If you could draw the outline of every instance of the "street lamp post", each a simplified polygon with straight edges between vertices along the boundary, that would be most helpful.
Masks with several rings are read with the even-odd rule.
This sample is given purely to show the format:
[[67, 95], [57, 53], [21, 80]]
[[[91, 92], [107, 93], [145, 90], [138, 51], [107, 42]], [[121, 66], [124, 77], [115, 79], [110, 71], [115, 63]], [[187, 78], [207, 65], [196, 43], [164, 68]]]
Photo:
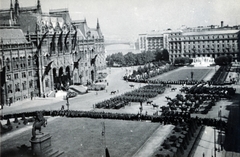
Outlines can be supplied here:
[[66, 107], [67, 105], [67, 110], [69, 110], [69, 97], [67, 93], [66, 98], [66, 102], [67, 100]]
[[219, 127], [220, 131], [220, 142], [221, 150], [223, 150], [223, 146], [222, 142], [223, 144], [222, 137], [222, 122], [221, 118], [222, 112], [222, 106], [220, 106], [219, 116], [220, 118], [220, 129]]
[[214, 126], [214, 157], [216, 157], [216, 128]]
[[66, 98], [67, 104], [66, 102], [67, 110], [69, 110], [69, 104], [70, 106], [69, 101], [69, 82], [67, 85], [67, 93]]

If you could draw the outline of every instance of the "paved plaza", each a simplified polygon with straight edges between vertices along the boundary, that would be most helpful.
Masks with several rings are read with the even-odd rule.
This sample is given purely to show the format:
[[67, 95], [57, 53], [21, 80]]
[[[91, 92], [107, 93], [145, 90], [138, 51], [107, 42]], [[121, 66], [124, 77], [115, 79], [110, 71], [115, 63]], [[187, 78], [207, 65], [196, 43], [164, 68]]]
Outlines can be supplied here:
[[[108, 85], [106, 90], [95, 92], [97, 91], [91, 91], [87, 94], [79, 95], [69, 100], [70, 106], [70, 110], [92, 111], [99, 112], [127, 113], [137, 114], [139, 111], [140, 103], [131, 103], [131, 105], [125, 107], [118, 110], [110, 109], [98, 109], [94, 108], [94, 104], [101, 101], [106, 100], [112, 97], [123, 94], [126, 92], [131, 91], [139, 87], [145, 86], [144, 84], [138, 83], [127, 82], [122, 79], [126, 72], [126, 68], [109, 68], [103, 71], [108, 73], [107, 79]], [[39, 110], [60, 110], [61, 106], [66, 104], [66, 100], [63, 99], [63, 97], [53, 98], [52, 97], [42, 98], [35, 97], [33, 100], [28, 99], [18, 102], [14, 103], [10, 106], [5, 106], [1, 111], [1, 115], [16, 113], [27, 112]], [[173, 128], [173, 126], [164, 126], [160, 125], [152, 135], [148, 139], [144, 144], [133, 156], [147, 156], [153, 152], [155, 147], [164, 140], [165, 137], [167, 136], [167, 132]], [[204, 131], [197, 141], [197, 145], [191, 155], [196, 157], [205, 155], [206, 156], [212, 156], [214, 151], [213, 136], [214, 132], [214, 128], [210, 127], [204, 127]], [[226, 100], [222, 100], [215, 106], [211, 110], [208, 114], [204, 115], [193, 115], [203, 118], [213, 118], [218, 119], [219, 106], [222, 106], [222, 117], [225, 117], [226, 122], [230, 111], [225, 108], [229, 105], [232, 105], [233, 102]], [[183, 85], [172, 85], [172, 87], [176, 87], [178, 89], [176, 91], [172, 91], [168, 87], [163, 94], [151, 99], [155, 103], [159, 105], [159, 107], [167, 104], [166, 96], [172, 97], [172, 98], [181, 93], [179, 90]], [[6, 134], [1, 137], [1, 142], [5, 142], [13, 138], [20, 137], [22, 133], [30, 130], [32, 126], [27, 126], [20, 129]], [[157, 112], [160, 114], [160, 109], [156, 109], [151, 106], [144, 103], [143, 106], [143, 113], [148, 113], [146, 114], [152, 115]], [[212, 77], [215, 71], [214, 67], [203, 80], [208, 79]], [[217, 157], [224, 156], [227, 154], [225, 150], [221, 151], [217, 151]], [[176, 72], [180, 69], [177, 69], [173, 71], [164, 74], [160, 77], [167, 77], [169, 73]], [[240, 88], [239, 84], [233, 86], [237, 89], [237, 94], [240, 94]], [[49, 119], [49, 123], [53, 122], [59, 117], [52, 117]], [[119, 90], [115, 95], [111, 95], [110, 92], [114, 90]], [[130, 88], [131, 83], [135, 85], [135, 88]], [[128, 70], [133, 70], [135, 67], [129, 67]], [[3, 125], [7, 121], [2, 121], [1, 121]], [[166, 134], [161, 134], [162, 130]], [[218, 143], [217, 147], [221, 146]], [[106, 82], [103, 84], [107, 84]], [[240, 154], [236, 154], [236, 156]]]

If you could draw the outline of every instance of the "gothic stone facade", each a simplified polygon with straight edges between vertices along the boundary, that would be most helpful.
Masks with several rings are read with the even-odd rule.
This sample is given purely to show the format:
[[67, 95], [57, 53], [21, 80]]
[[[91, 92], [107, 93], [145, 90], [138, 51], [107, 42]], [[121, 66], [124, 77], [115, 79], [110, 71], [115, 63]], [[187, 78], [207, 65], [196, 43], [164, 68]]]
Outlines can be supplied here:
[[[106, 69], [105, 58], [104, 36], [101, 31], [98, 19], [96, 28], [89, 28], [87, 24], [86, 19], [77, 21], [71, 20], [68, 9], [60, 9], [50, 10], [49, 13], [42, 13], [41, 9], [40, 0], [37, 1], [37, 6], [31, 7], [20, 7], [18, 1], [16, 0], [14, 6], [11, 1], [10, 9], [0, 10], [1, 15], [0, 25], [6, 27], [12, 28], [12, 26], [16, 26], [22, 30], [28, 42], [33, 43], [33, 52], [32, 57], [36, 58], [36, 63], [37, 69], [35, 69], [37, 77], [35, 94], [39, 96], [49, 96], [53, 95], [55, 90], [62, 89], [72, 84], [82, 84], [93, 83], [96, 79], [96, 75], [98, 70]], [[6, 58], [3, 59], [2, 66], [6, 66]], [[30, 97], [29, 93], [26, 97]], [[13, 102], [17, 100], [15, 97]], [[24, 99], [24, 96], [19, 99]]]
[[[10, 104], [13, 102], [28, 98], [38, 89], [38, 80], [37, 69], [38, 69], [36, 60], [38, 59], [35, 56], [36, 48], [33, 43], [26, 40], [22, 30], [18, 29], [8, 28], [10, 29], [0, 29], [0, 33], [1, 41], [0, 45], [1, 53], [0, 60], [1, 82], [1, 88], [2, 86], [1, 95], [1, 104]], [[3, 75], [4, 66], [5, 68], [5, 72]]]

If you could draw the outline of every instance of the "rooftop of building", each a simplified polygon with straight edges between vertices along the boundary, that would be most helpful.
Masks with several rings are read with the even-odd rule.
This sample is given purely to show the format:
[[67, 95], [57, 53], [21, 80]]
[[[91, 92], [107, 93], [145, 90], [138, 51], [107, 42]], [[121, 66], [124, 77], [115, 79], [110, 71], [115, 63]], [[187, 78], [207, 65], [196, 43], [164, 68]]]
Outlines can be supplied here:
[[196, 32], [183, 32], [182, 35], [209, 35], [207, 34], [211, 35], [212, 33], [212, 35], [217, 34], [235, 34], [239, 32], [240, 30], [234, 30], [230, 29], [232, 30], [226, 29], [219, 29], [215, 30], [208, 30]]
[[8, 28], [10, 29], [4, 28], [2, 29], [0, 29], [0, 39], [2, 44], [15, 44], [26, 43], [28, 42], [25, 37], [23, 31], [20, 29]]
[[68, 8], [62, 8], [58, 9], [50, 9], [49, 11], [50, 15], [52, 13], [62, 13], [69, 12]]
[[28, 7], [20, 7], [20, 12], [29, 11], [37, 10], [38, 9], [37, 6], [30, 6]]
[[232, 34], [237, 33], [240, 29], [240, 25], [236, 25], [232, 26], [226, 25], [224, 26], [222, 20], [221, 26], [217, 25], [202, 26], [192, 27], [188, 27], [184, 25], [177, 29], [171, 30], [173, 29], [168, 28], [168, 29], [162, 31], [158, 30], [154, 30], [144, 33], [139, 34], [139, 36], [156, 36], [156, 37], [160, 36], [164, 34], [181, 35], [197, 35], [214, 34]]

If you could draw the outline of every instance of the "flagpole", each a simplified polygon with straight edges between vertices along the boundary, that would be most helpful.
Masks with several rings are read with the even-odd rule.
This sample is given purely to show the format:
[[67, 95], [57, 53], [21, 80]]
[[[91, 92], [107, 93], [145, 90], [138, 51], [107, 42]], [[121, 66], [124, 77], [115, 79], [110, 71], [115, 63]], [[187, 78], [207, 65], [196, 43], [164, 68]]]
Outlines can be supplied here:
[[38, 40], [40, 39], [38, 38], [42, 39], [39, 37], [39, 35], [38, 28], [36, 34], [37, 32], [37, 49], [38, 61], [39, 75], [39, 91], [40, 89], [39, 97], [42, 97], [42, 90], [43, 92], [42, 85], [42, 66], [41, 51], [41, 47], [39, 50], [39, 44], [40, 44]]
[[105, 131], [105, 122], [102, 122], [102, 128], [103, 126], [102, 130], [103, 142], [103, 148], [104, 146], [103, 151], [103, 155], [107, 156], [106, 155], [105, 148], [106, 148], [106, 144]]

